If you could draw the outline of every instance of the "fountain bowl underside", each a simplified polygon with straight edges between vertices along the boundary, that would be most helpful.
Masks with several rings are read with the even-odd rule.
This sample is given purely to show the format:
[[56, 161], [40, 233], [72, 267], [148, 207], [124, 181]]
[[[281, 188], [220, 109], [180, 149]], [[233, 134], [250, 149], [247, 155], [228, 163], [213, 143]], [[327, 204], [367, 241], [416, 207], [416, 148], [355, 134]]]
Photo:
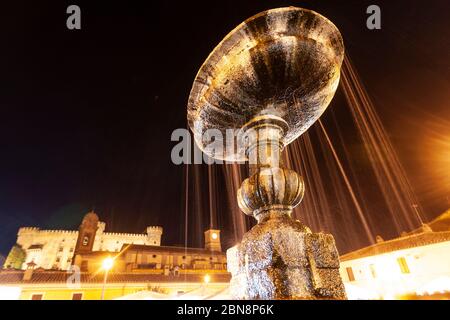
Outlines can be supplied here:
[[[246, 161], [245, 151], [239, 148], [240, 144], [238, 131], [249, 121], [257, 116], [272, 115], [284, 119], [289, 127], [282, 141], [286, 146], [303, 133], [317, 120], [327, 107], [337, 89], [344, 52], [343, 40], [337, 28], [326, 18], [312, 11], [294, 7], [289, 7], [265, 11], [250, 18], [235, 28], [211, 53], [200, 69], [194, 81], [188, 103], [188, 122], [199, 148], [212, 158], [230, 161]], [[203, 134], [209, 129], [219, 130], [223, 139], [223, 150], [216, 150], [220, 142], [215, 138], [214, 150], [210, 148], [211, 140]], [[227, 135], [231, 132], [226, 129], [233, 129], [235, 134], [231, 140]], [[226, 140], [234, 142], [231, 146]]]

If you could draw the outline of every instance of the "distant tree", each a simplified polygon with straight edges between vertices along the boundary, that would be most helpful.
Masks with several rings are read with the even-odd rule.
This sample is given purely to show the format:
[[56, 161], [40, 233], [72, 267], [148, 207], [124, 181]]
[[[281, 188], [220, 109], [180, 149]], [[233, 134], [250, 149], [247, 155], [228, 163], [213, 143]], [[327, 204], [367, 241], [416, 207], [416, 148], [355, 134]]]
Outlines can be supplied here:
[[25, 250], [19, 245], [17, 244], [12, 247], [6, 259], [4, 264], [4, 268], [6, 268], [21, 269], [22, 265], [25, 261], [26, 257], [26, 253]]

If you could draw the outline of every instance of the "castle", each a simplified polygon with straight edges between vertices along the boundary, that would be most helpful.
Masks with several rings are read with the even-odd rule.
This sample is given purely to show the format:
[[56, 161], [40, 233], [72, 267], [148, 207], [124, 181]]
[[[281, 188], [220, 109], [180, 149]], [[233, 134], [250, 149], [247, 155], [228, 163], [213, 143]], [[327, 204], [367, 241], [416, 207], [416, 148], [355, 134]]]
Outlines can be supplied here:
[[[0, 300], [5, 293], [5, 299], [29, 299], [33, 300], [50, 299], [114, 299], [124, 296], [150, 291], [179, 296], [199, 290], [203, 293], [211, 291], [218, 294], [227, 288], [230, 278], [227, 269], [226, 256], [222, 251], [220, 239], [220, 230], [210, 229], [204, 232], [204, 248], [198, 248], [166, 246], [161, 245], [162, 227], [148, 226], [144, 234], [116, 233], [105, 232], [105, 225], [93, 211], [84, 216], [78, 231], [54, 230], [41, 230], [37, 228], [19, 228], [17, 242], [10, 252], [0, 273]], [[113, 261], [111, 267], [105, 273], [104, 264], [108, 259]], [[205, 291], [205, 280], [209, 291]]]
[[[178, 252], [180, 248], [166, 247], [161, 247], [161, 238], [163, 231], [162, 227], [154, 226], [148, 226], [145, 233], [140, 234], [130, 233], [117, 233], [105, 232], [106, 223], [100, 221], [96, 213], [90, 211], [84, 217], [78, 230], [42, 230], [36, 227], [24, 227], [19, 229], [16, 244], [12, 249], [5, 261], [4, 268], [25, 270], [31, 263], [35, 269], [56, 270], [69, 270], [73, 264], [81, 264], [92, 255], [118, 253], [124, 248], [140, 246], [148, 251], [154, 251], [165, 252], [155, 263], [154, 267], [164, 268], [170, 259], [166, 257], [171, 255], [172, 250]], [[205, 254], [209, 254], [209, 251], [221, 251], [219, 231], [210, 231], [205, 232]], [[189, 262], [185, 256], [184, 261], [180, 257], [180, 262], [172, 260], [170, 267]], [[142, 263], [135, 266], [142, 268]], [[192, 260], [199, 259], [193, 256]], [[77, 259], [83, 262], [76, 263]], [[150, 265], [150, 261], [145, 264]]]

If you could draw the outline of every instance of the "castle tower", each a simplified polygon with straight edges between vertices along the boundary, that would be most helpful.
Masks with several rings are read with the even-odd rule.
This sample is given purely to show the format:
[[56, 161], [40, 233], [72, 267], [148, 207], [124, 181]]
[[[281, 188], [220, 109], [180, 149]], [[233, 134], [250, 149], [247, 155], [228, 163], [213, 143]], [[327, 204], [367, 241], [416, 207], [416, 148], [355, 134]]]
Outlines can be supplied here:
[[147, 232], [147, 239], [148, 245], [160, 246], [161, 242], [161, 238], [163, 231], [162, 227], [154, 226], [148, 226], [146, 230]]
[[214, 229], [209, 229], [204, 232], [205, 238], [205, 249], [212, 251], [222, 252], [221, 246], [220, 237], [220, 230]]
[[99, 218], [95, 212], [91, 211], [85, 215], [81, 224], [79, 228], [77, 243], [75, 249], [75, 255], [85, 253], [92, 252], [96, 233], [98, 226]]

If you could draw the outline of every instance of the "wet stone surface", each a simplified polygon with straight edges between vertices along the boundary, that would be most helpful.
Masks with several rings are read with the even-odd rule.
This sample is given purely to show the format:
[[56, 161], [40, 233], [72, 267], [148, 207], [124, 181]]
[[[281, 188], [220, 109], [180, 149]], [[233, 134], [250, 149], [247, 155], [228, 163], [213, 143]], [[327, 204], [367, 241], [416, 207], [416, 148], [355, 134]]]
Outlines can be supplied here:
[[240, 244], [228, 250], [227, 254], [228, 262], [228, 269], [232, 275], [230, 286], [232, 296], [236, 299], [346, 299], [345, 290], [339, 274], [339, 260], [333, 237], [329, 234], [317, 233], [312, 233], [298, 221], [294, 221], [288, 215], [283, 215], [277, 218], [272, 218], [258, 224], [245, 234]]
[[188, 123], [195, 136], [195, 140], [202, 151], [211, 157], [232, 161], [246, 160], [245, 154], [225, 145], [225, 141], [221, 141], [222, 148], [209, 148], [211, 141], [203, 134], [209, 129], [219, 130], [225, 138], [227, 129], [240, 129], [249, 121], [258, 116], [270, 114], [283, 118], [290, 127], [282, 141], [286, 146], [308, 129], [325, 110], [332, 98], [337, 87], [340, 75], [339, 71], [344, 55], [344, 46], [340, 32], [329, 20], [317, 13], [303, 8], [287, 7], [264, 11], [246, 20], [230, 32], [211, 53], [200, 69], [195, 79], [188, 101]]

